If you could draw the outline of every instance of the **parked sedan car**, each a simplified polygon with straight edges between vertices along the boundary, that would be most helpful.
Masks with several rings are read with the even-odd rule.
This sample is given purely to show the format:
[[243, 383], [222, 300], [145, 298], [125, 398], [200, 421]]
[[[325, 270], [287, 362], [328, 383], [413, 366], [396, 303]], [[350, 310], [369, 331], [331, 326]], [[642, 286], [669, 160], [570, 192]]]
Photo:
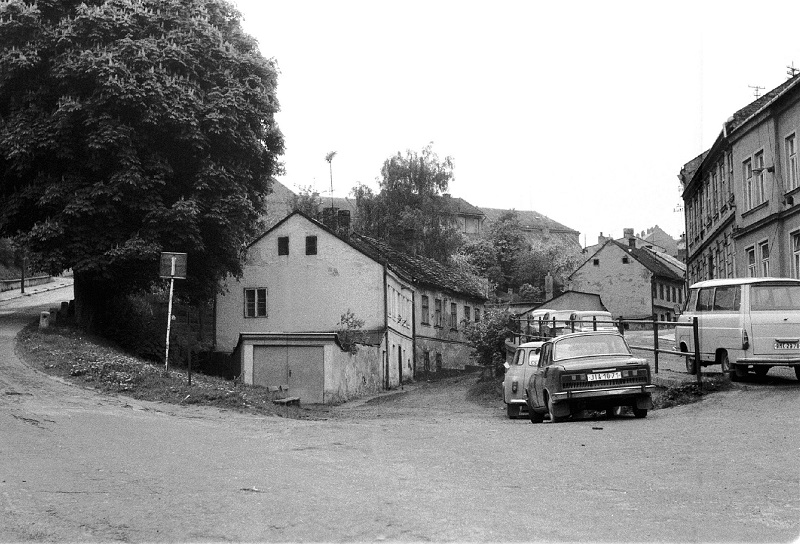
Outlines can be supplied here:
[[530, 372], [526, 389], [526, 399], [532, 423], [540, 423], [549, 412], [552, 423], [584, 410], [605, 410], [611, 415], [618, 406], [630, 406], [636, 418], [644, 418], [653, 406], [651, 394], [655, 386], [651, 385], [651, 373], [649, 365], [645, 360], [633, 357], [625, 339], [618, 331], [595, 331], [569, 334], [552, 339], [542, 345], [536, 367]]
[[503, 400], [506, 405], [508, 417], [513, 419], [519, 416], [521, 407], [525, 406], [526, 402], [525, 393], [525, 385], [532, 370], [536, 369], [539, 358], [539, 350], [543, 343], [542, 341], [524, 343], [517, 347], [510, 362], [504, 364], [506, 370], [503, 385]]

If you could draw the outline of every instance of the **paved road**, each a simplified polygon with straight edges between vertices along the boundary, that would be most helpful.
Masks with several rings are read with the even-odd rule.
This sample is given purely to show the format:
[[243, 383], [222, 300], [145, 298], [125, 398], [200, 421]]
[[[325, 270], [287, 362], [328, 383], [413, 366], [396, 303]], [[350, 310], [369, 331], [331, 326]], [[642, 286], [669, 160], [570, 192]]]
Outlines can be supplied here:
[[29, 368], [13, 356], [12, 339], [24, 321], [12, 315], [0, 317], [0, 541], [360, 541], [391, 540], [418, 541], [788, 541], [800, 536], [800, 420], [800, 382], [793, 380], [748, 384], [732, 392], [714, 395], [700, 404], [652, 412], [645, 421], [626, 418], [533, 425], [524, 420], [506, 420], [501, 404], [481, 404], [465, 399], [472, 377], [420, 385], [399, 394], [332, 408], [314, 408], [318, 420], [305, 421], [234, 414], [213, 409], [177, 407], [106, 396], [56, 381]]

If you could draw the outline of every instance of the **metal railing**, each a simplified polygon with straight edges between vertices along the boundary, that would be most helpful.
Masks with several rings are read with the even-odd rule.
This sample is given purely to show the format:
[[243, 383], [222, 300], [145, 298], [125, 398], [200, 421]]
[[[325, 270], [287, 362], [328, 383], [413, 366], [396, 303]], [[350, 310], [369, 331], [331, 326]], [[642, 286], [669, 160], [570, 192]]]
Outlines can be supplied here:
[[680, 356], [686, 358], [687, 366], [690, 357], [694, 357], [694, 368], [696, 372], [698, 386], [702, 386], [702, 367], [700, 358], [698, 321], [696, 317], [692, 321], [694, 344], [694, 352], [686, 352], [660, 348], [659, 327], [669, 326], [671, 328], [681, 325], [686, 326], [672, 321], [658, 321], [655, 316], [650, 319], [635, 319], [599, 320], [594, 316], [589, 329], [587, 321], [553, 320], [549, 321], [520, 318], [515, 319], [516, 326], [515, 339], [517, 344], [530, 341], [542, 341], [558, 336], [559, 331], [563, 334], [570, 332], [576, 332], [592, 330], [597, 331], [599, 325], [612, 325], [622, 334], [633, 325], [646, 329], [651, 326], [653, 331], [653, 347], [629, 345], [630, 349], [652, 352], [654, 356], [654, 371], [657, 375], [659, 371], [659, 354], [667, 354]]

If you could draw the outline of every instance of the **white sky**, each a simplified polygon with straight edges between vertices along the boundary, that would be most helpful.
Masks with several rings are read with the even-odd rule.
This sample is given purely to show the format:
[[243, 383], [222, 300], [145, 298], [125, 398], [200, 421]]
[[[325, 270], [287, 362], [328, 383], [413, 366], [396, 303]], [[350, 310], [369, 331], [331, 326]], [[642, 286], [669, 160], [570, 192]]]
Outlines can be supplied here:
[[621, 238], [623, 227], [633, 227], [637, 233], [656, 224], [676, 238], [684, 229], [677, 176], [682, 165], [712, 145], [727, 117], [755, 99], [751, 85], [772, 89], [786, 80], [787, 65], [800, 68], [800, 0], [722, 1], [467, 1], [367, 0], [361, 1], [233, 0], [243, 14], [245, 30], [259, 41], [263, 56], [276, 59], [280, 70], [277, 92], [282, 109], [277, 118], [286, 143], [284, 184], [295, 190], [310, 185], [327, 196], [331, 183], [326, 153], [338, 151], [332, 163], [334, 196], [346, 196], [359, 181], [376, 188], [382, 162], [399, 151], [420, 150], [431, 141], [440, 157], [453, 156], [456, 176], [449, 192], [476, 206], [535, 210], [581, 233], [581, 243], [595, 244], [600, 232]]

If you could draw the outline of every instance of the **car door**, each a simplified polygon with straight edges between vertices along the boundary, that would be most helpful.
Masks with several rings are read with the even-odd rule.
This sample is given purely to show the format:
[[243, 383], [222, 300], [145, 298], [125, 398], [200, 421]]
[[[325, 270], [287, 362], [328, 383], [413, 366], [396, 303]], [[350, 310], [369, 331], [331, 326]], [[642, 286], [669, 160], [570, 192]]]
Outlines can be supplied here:
[[531, 396], [531, 401], [534, 406], [539, 407], [543, 406], [544, 371], [549, 363], [549, 358], [551, 353], [552, 343], [545, 343], [542, 347], [540, 352], [537, 366], [533, 370], [533, 374], [530, 381], [531, 386], [529, 393]]

